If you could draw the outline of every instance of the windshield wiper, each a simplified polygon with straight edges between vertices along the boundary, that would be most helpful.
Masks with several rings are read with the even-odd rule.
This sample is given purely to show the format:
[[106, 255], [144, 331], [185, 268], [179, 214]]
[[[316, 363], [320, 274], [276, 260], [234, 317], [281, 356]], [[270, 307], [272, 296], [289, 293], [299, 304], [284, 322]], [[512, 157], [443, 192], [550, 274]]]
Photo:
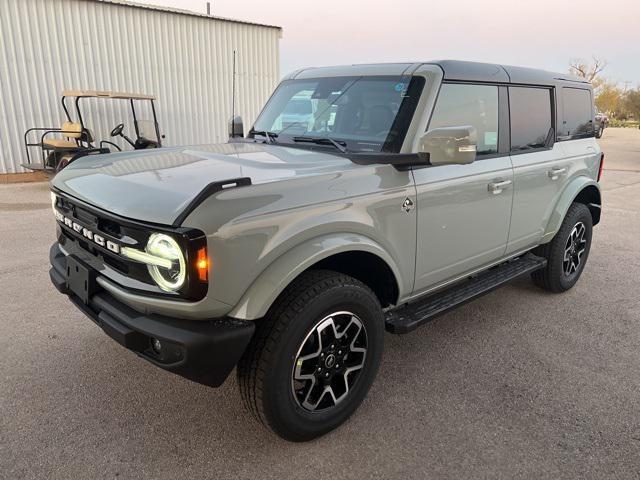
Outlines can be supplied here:
[[345, 142], [339, 142], [331, 138], [325, 137], [319, 137], [317, 138], [313, 137], [309, 137], [300, 136], [296, 137], [292, 137], [294, 142], [303, 142], [314, 143], [320, 145], [332, 145], [342, 153], [347, 153], [347, 150]]
[[259, 135], [264, 137], [267, 139], [267, 143], [276, 143], [275, 138], [277, 138], [278, 134], [274, 132], [264, 131], [260, 131], [252, 130], [248, 133], [252, 134], [254, 139], [255, 139], [255, 135]]

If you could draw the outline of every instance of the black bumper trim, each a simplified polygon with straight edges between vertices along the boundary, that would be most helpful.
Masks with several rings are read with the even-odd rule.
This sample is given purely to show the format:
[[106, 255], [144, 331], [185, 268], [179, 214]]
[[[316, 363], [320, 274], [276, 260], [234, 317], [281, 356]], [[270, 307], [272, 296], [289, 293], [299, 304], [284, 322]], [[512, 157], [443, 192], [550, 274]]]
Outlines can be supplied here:
[[[68, 295], [71, 301], [109, 336], [121, 345], [161, 368], [202, 384], [213, 386], [221, 386], [241, 357], [255, 330], [254, 322], [223, 318], [205, 321], [181, 320], [154, 314], [145, 315], [138, 312], [116, 299], [106, 291], [98, 289], [89, 299], [88, 305], [68, 290], [66, 278], [66, 257], [55, 242], [50, 251], [50, 259], [52, 266], [50, 273], [51, 281], [59, 292]], [[160, 340], [163, 346], [160, 354], [153, 350], [151, 343], [152, 338]]]

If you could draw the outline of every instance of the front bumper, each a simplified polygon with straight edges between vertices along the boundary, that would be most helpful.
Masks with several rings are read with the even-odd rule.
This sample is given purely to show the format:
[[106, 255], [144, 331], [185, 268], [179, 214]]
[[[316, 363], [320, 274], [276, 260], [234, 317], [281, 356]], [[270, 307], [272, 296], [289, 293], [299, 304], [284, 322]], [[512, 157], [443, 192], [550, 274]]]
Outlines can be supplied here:
[[[76, 306], [118, 343], [159, 367], [200, 383], [211, 386], [220, 386], [240, 359], [253, 334], [255, 327], [254, 322], [223, 318], [207, 321], [182, 320], [153, 314], [143, 315], [118, 300], [95, 284], [85, 302], [69, 288], [67, 277], [67, 257], [59, 248], [58, 243], [54, 243], [50, 250], [50, 278], [57, 290], [67, 295]], [[152, 342], [156, 338], [161, 344], [161, 349], [154, 348]]]

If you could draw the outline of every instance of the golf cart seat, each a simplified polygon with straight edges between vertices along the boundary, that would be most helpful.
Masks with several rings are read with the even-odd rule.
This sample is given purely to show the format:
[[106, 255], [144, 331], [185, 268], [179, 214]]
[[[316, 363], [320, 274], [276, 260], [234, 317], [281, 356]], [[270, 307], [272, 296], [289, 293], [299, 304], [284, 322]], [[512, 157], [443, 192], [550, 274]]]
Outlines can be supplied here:
[[50, 133], [61, 133], [64, 138], [43, 138], [42, 143], [42, 148], [49, 150], [73, 150], [87, 148], [79, 144], [78, 142], [85, 142], [89, 143], [93, 140], [91, 133], [86, 129], [83, 130], [81, 123], [71, 122], [68, 121], [63, 123], [59, 131], [47, 132]]
[[43, 147], [47, 149], [72, 149], [79, 148], [75, 141], [66, 140], [64, 139], [53, 138], [49, 139], [45, 139], [43, 143]]

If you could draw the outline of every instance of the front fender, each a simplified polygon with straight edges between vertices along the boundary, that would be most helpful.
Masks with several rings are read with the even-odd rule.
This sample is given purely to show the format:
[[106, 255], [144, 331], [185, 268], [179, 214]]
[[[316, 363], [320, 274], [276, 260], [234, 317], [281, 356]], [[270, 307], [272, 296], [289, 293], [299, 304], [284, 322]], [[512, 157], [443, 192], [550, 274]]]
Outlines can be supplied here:
[[574, 179], [567, 185], [561, 194], [551, 214], [542, 239], [540, 243], [548, 243], [559, 229], [569, 208], [581, 191], [588, 187], [593, 186], [600, 192], [600, 187], [598, 183], [592, 179], [587, 177], [582, 176]]
[[351, 251], [359, 251], [371, 253], [381, 258], [392, 270], [401, 292], [405, 290], [398, 266], [382, 246], [373, 240], [362, 235], [350, 233], [320, 236], [306, 241], [291, 249], [272, 262], [254, 281], [228, 316], [239, 319], [251, 320], [260, 318], [265, 315], [272, 304], [280, 294], [297, 276], [316, 263], [335, 254]]

